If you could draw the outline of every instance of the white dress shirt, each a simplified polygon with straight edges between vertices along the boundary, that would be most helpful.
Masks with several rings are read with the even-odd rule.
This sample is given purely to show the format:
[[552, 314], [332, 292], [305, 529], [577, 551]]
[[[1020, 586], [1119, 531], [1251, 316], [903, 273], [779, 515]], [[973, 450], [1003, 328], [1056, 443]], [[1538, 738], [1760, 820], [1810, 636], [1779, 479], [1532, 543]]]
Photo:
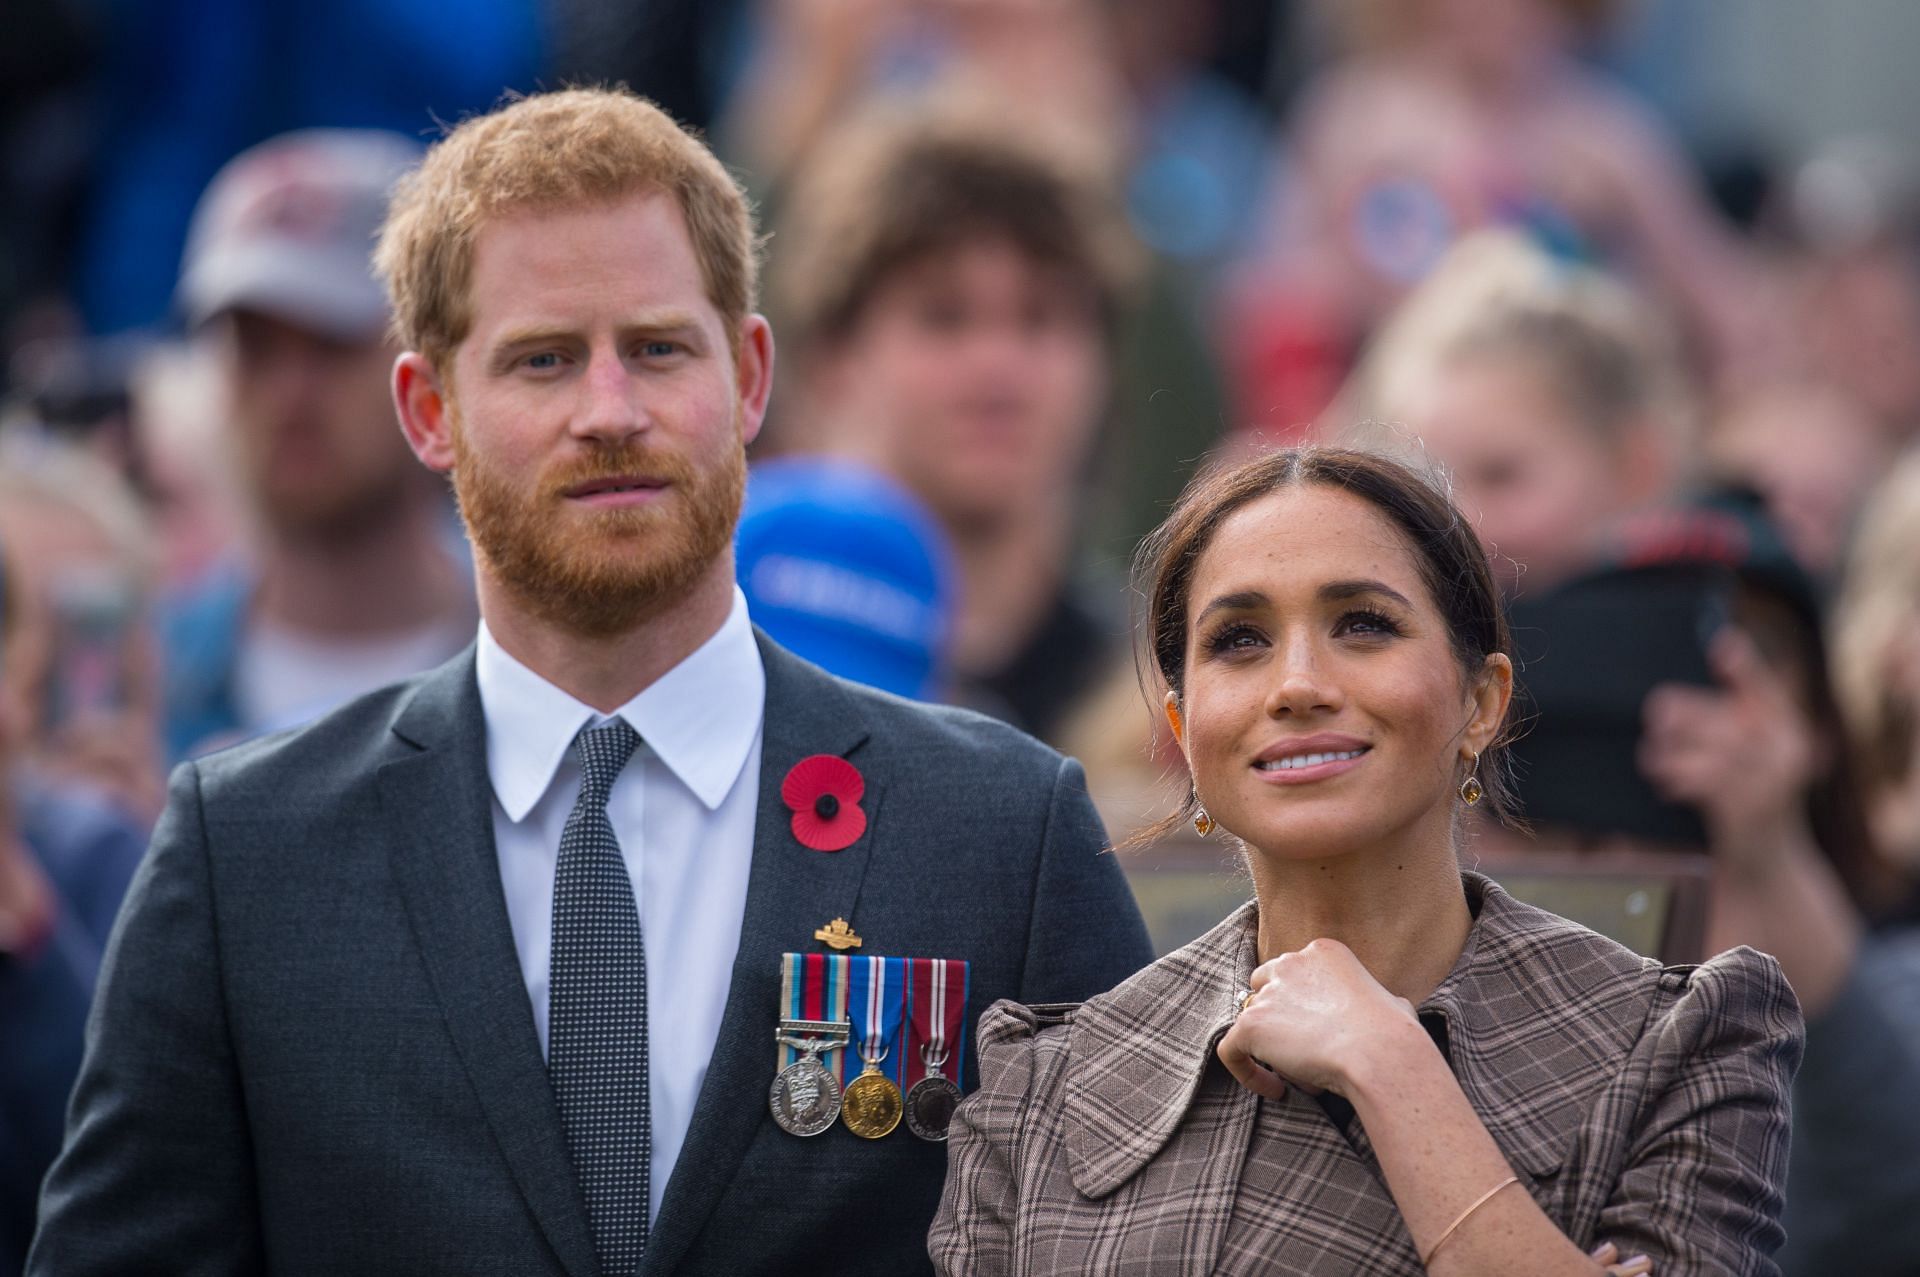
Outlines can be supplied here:
[[486, 722], [488, 768], [494, 795], [492, 823], [509, 918], [544, 1055], [547, 1048], [553, 894], [560, 836], [582, 785], [573, 740], [581, 728], [624, 717], [641, 742], [610, 790], [608, 814], [621, 846], [641, 919], [646, 954], [651, 1104], [651, 1213], [657, 1214], [665, 1186], [684, 1144], [720, 1027], [743, 921], [756, 818], [766, 674], [738, 588], [728, 618], [710, 640], [611, 716], [600, 715], [506, 653], [482, 622], [477, 647], [477, 681]]

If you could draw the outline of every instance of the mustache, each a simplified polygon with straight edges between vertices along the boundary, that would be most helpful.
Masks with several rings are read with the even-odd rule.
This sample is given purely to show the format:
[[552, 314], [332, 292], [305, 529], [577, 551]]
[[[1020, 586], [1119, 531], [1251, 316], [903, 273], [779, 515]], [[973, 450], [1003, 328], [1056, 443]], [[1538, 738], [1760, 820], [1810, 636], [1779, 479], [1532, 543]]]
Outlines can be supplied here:
[[676, 485], [689, 485], [696, 476], [692, 466], [684, 457], [631, 444], [600, 447], [593, 452], [551, 465], [542, 478], [542, 487], [552, 494], [558, 494], [582, 484], [625, 477], [645, 477]]

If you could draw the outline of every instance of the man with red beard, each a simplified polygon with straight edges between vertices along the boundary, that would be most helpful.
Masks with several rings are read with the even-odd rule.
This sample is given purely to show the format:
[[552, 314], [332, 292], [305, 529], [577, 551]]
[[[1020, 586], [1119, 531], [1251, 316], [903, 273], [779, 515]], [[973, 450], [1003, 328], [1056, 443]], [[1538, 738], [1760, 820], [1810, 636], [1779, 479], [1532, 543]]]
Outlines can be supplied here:
[[405, 137], [373, 130], [306, 130], [268, 140], [231, 161], [210, 184], [197, 209], [178, 290], [181, 311], [214, 356], [228, 420], [233, 475], [253, 517], [246, 561], [224, 562], [164, 608], [164, 720], [169, 753], [182, 758], [259, 733], [297, 726], [358, 695], [440, 664], [470, 640], [474, 623], [473, 591], [451, 532], [444, 490], [414, 463], [392, 425], [388, 373], [397, 352], [386, 338], [389, 304], [368, 258], [394, 181], [420, 157], [421, 147]]
[[[931, 1271], [924, 1240], [944, 1178], [944, 1108], [909, 1109], [912, 1131], [891, 1128], [881, 1066], [893, 1055], [972, 1083], [971, 1023], [993, 999], [1076, 1000], [1142, 966], [1149, 946], [1073, 762], [984, 717], [904, 702], [828, 677], [757, 634], [733, 580], [731, 537], [741, 504], [745, 445], [759, 429], [771, 389], [773, 338], [754, 308], [757, 240], [741, 190], [710, 153], [650, 105], [620, 92], [574, 90], [520, 100], [454, 129], [397, 192], [378, 251], [405, 346], [392, 380], [405, 438], [428, 468], [450, 474], [473, 542], [483, 622], [474, 648], [438, 671], [356, 702], [302, 731], [184, 765], [106, 965], [63, 1154], [48, 1178], [31, 1272], [516, 1273], [906, 1273]], [[887, 1016], [886, 956], [965, 961], [943, 1037]], [[809, 986], [813, 1015], [785, 1003], [782, 954], [822, 955], [857, 947], [864, 1000]], [[842, 1021], [845, 1092], [817, 1059]], [[776, 1060], [776, 1037], [808, 1044], [805, 1061]]]

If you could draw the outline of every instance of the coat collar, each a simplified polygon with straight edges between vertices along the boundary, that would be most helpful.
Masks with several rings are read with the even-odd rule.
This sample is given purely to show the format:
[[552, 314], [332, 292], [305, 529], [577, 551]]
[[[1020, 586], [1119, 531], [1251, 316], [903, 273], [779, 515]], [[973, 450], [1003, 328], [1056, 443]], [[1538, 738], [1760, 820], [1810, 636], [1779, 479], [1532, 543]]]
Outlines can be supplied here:
[[[1436, 1016], [1446, 1024], [1451, 1066], [1464, 1092], [1508, 1158], [1535, 1179], [1557, 1170], [1589, 1096], [1620, 1066], [1644, 1023], [1658, 965], [1556, 915], [1522, 904], [1480, 873], [1464, 872], [1462, 886], [1477, 917], [1454, 969], [1418, 1008], [1423, 1020]], [[1066, 1100], [1070, 1174], [1078, 1190], [1092, 1199], [1111, 1193], [1151, 1161], [1181, 1127], [1257, 960], [1257, 904], [1250, 901], [1209, 932], [1078, 1010], [1069, 1027]]]
[[379, 768], [377, 785], [394, 878], [451, 1035], [513, 1179], [559, 1262], [572, 1277], [590, 1277], [597, 1269], [585, 1206], [574, 1177], [511, 933], [493, 840], [484, 743], [485, 728], [471, 647], [457, 659], [420, 679], [398, 708], [391, 730], [413, 750]]

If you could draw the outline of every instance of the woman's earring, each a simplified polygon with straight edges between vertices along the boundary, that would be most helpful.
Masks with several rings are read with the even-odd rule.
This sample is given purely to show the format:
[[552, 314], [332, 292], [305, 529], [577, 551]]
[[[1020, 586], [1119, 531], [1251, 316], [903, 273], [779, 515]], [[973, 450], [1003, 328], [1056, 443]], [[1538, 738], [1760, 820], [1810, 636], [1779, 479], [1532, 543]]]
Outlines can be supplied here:
[[1466, 805], [1474, 806], [1481, 800], [1485, 792], [1483, 787], [1477, 778], [1478, 753], [1469, 755], [1470, 765], [1470, 774], [1461, 784], [1458, 792]]
[[1193, 826], [1201, 837], [1209, 836], [1215, 827], [1215, 823], [1202, 805], [1196, 809], [1193, 819]]

